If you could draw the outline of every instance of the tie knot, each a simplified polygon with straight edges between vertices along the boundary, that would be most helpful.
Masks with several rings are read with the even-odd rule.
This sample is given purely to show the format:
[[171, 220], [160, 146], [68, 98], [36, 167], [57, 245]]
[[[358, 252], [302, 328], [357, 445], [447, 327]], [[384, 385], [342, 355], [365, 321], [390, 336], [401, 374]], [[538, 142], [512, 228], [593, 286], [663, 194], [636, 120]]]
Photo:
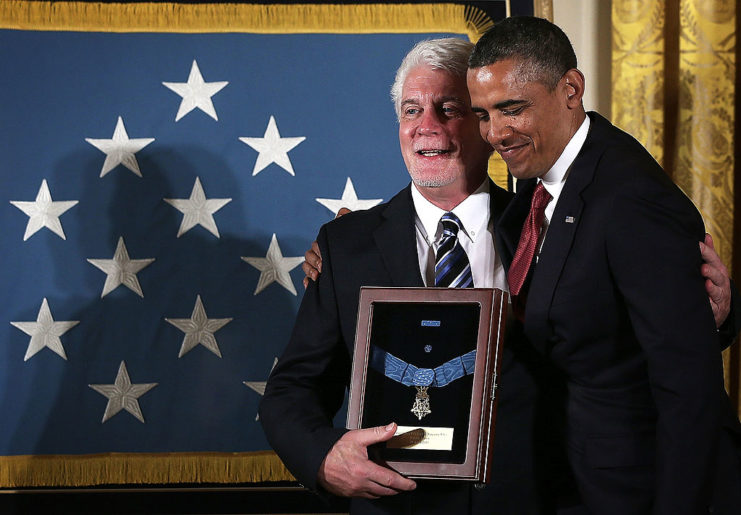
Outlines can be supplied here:
[[447, 212], [441, 217], [440, 222], [442, 226], [443, 230], [443, 237], [452, 236], [456, 236], [462, 225], [460, 221], [456, 215], [451, 212]]
[[531, 203], [531, 210], [541, 210], [545, 209], [545, 208], [552, 198], [552, 197], [544, 187], [542, 182], [539, 182], [536, 187], [534, 191]]

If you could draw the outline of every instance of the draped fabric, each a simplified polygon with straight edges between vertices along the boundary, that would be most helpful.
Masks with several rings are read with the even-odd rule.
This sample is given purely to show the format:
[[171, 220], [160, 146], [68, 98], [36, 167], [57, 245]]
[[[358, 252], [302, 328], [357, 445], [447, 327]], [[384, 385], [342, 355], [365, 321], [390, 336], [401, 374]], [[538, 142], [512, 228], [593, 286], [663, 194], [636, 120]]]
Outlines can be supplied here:
[[[612, 0], [612, 121], [642, 142], [673, 179], [693, 201], [703, 216], [707, 231], [712, 234], [718, 254], [738, 283], [741, 266], [741, 239], [735, 203], [741, 177], [736, 161], [739, 145], [735, 135], [737, 120], [736, 94], [738, 49], [736, 43], [737, 16], [735, 0]], [[737, 347], [725, 352], [726, 386], [735, 404], [741, 409], [739, 390], [739, 371], [741, 367], [741, 355]]]
[[454, 35], [476, 39], [492, 22], [488, 16], [470, 6], [449, 4], [389, 5], [292, 5], [1, 1], [0, 6], [0, 87], [5, 102], [0, 130], [2, 201], [2, 248], [0, 336], [0, 487], [61, 487], [110, 484], [244, 483], [293, 479], [267, 445], [255, 411], [272, 364], [288, 340], [300, 297], [301, 257], [321, 224], [333, 218], [339, 202], [361, 210], [386, 198], [407, 184], [388, 89], [402, 56], [420, 39]]

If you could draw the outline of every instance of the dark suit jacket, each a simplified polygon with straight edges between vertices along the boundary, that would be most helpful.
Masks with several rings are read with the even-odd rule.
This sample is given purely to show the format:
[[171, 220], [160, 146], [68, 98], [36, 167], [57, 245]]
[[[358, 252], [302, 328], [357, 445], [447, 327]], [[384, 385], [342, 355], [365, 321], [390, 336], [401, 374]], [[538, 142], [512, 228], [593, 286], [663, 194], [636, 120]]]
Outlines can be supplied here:
[[734, 343], [736, 341], [741, 330], [741, 291], [740, 293], [732, 280], [731, 283], [731, 311], [730, 313], [724, 322], [719, 328], [719, 334], [721, 338], [721, 344], [723, 349]]
[[[417, 256], [413, 204], [409, 185], [387, 203], [366, 211], [353, 212], [322, 227], [317, 238], [323, 259], [322, 272], [316, 284], [311, 284], [305, 292], [289, 344], [270, 377], [260, 408], [260, 418], [269, 441], [291, 472], [308, 488], [317, 490], [317, 472], [322, 461], [335, 442], [346, 431], [333, 425], [333, 418], [342, 403], [349, 380], [360, 286], [423, 286]], [[509, 343], [505, 345], [500, 383], [492, 481], [486, 488], [480, 489], [462, 483], [419, 481], [416, 491], [373, 501], [353, 499], [352, 513], [475, 513], [520, 514], [541, 513], [536, 490], [532, 439], [534, 383], [526, 357], [516, 356], [523, 346]], [[491, 217], [496, 222], [512, 195], [491, 183]]]
[[[530, 280], [524, 323], [526, 337], [563, 377], [563, 403], [550, 419], [553, 428], [558, 428], [576, 478], [583, 503], [595, 514], [622, 514], [659, 513], [668, 515], [706, 513], [711, 504], [741, 513], [738, 503], [738, 452], [729, 439], [738, 426], [723, 389], [718, 337], [699, 269], [702, 261], [697, 242], [703, 239], [704, 227], [698, 211], [638, 142], [595, 113], [590, 113], [591, 127], [585, 143], [572, 166], [551, 221], [539, 259]], [[509, 268], [536, 181], [532, 180], [518, 186], [519, 191], [497, 226], [498, 243], [505, 266]]]

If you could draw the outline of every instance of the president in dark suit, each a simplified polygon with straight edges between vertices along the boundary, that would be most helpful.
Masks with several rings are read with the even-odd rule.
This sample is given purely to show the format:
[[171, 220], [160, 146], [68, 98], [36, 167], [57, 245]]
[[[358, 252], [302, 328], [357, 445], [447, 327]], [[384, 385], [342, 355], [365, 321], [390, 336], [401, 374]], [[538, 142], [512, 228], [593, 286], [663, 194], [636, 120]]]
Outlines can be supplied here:
[[583, 112], [584, 81], [569, 40], [558, 27], [542, 19], [525, 17], [502, 20], [479, 40], [469, 61], [468, 86], [482, 136], [499, 152], [518, 181], [516, 197], [498, 221], [496, 232], [512, 295], [529, 342], [550, 365], [554, 391], [560, 391], [561, 403], [550, 403], [549, 426], [566, 452], [579, 489], [573, 507], [579, 513], [612, 514], [658, 514], [741, 513], [741, 487], [738, 422], [723, 389], [720, 343], [699, 270], [702, 258], [696, 244], [705, 234], [700, 213], [640, 144], [597, 114]]
[[332, 420], [342, 403], [349, 381], [360, 286], [433, 286], [435, 258], [442, 236], [440, 215], [453, 212], [461, 226], [457, 240], [469, 256], [472, 280], [476, 287], [507, 287], [504, 271], [494, 247], [493, 228], [512, 196], [487, 179], [487, 164], [492, 148], [480, 138], [464, 80], [472, 44], [452, 38], [422, 42], [409, 53], [400, 67], [392, 94], [399, 118], [400, 148], [413, 182], [385, 204], [345, 216], [322, 227], [317, 238], [323, 259], [322, 276], [306, 290], [288, 346], [269, 378], [259, 415], [269, 441], [291, 472], [308, 488], [320, 492], [352, 497], [352, 513], [458, 513], [541, 514], [534, 469], [533, 428], [535, 384], [528, 356], [518, 356], [517, 342], [508, 342], [504, 349], [492, 481], [484, 489], [457, 482], [412, 481], [368, 460], [366, 446], [391, 438], [396, 425], [351, 431], [335, 427]]

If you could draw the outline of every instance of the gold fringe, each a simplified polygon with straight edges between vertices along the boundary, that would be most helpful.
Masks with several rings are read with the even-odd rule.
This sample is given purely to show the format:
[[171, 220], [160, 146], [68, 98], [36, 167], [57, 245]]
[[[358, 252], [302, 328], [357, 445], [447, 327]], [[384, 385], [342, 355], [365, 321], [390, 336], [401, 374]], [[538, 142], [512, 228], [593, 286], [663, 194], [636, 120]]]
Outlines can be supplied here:
[[41, 2], [24, 0], [4, 0], [0, 5], [0, 27], [13, 29], [124, 32], [166, 32], [189, 33], [216, 32], [289, 33], [377, 33], [382, 32], [399, 33], [444, 32], [466, 34], [473, 42], [494, 22], [482, 10], [473, 7], [454, 4], [363, 4], [359, 5], [297, 4], [258, 5], [252, 4], [209, 4], [139, 3]]
[[[62, 1], [3, 0], [0, 4], [0, 28], [27, 30], [103, 31], [108, 32], [222, 33], [226, 32], [275, 33], [405, 33], [438, 32], [466, 34], [473, 43], [494, 24], [489, 15], [476, 7], [456, 4], [365, 4], [357, 5], [301, 4], [277, 5], [231, 4], [123, 3], [105, 3]], [[501, 186], [506, 187], [506, 169], [502, 160], [497, 156], [490, 160], [490, 176]]]
[[72, 487], [106, 485], [124, 485], [204, 483], [239, 484], [278, 481], [296, 481], [272, 450], [250, 453], [114, 453], [87, 455], [32, 455], [0, 457], [0, 487], [9, 488], [40, 487]]
[[475, 43], [486, 31], [494, 25], [494, 21], [490, 18], [488, 14], [475, 7], [466, 5], [464, 12], [464, 17], [469, 28], [468, 34], [471, 41]]

